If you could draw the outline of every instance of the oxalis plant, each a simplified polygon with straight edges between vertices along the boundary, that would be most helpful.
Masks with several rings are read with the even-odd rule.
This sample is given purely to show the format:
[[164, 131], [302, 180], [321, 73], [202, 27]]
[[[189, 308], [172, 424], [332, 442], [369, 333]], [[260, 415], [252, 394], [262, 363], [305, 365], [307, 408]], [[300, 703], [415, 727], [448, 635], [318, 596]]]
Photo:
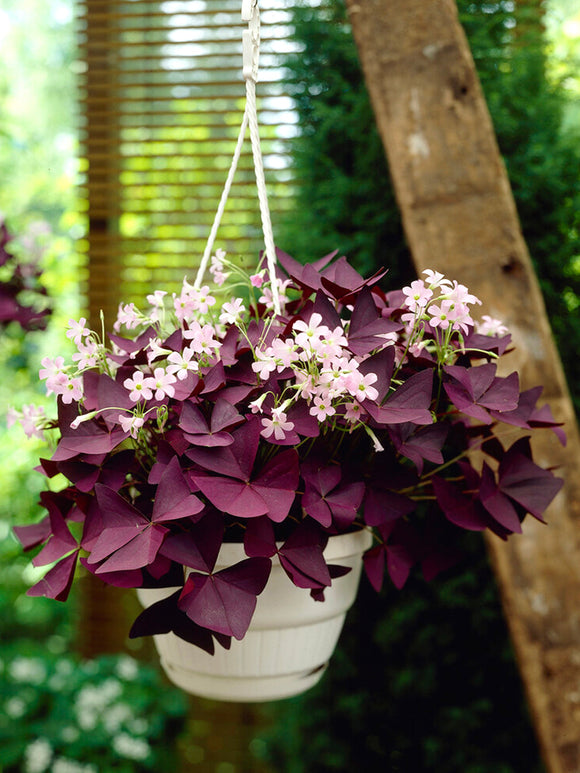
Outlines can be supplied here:
[[[86, 320], [71, 321], [67, 334], [78, 347], [69, 364], [61, 357], [43, 359], [40, 375], [58, 402], [58, 419], [27, 422], [29, 433], [48, 430], [56, 434], [55, 450], [38, 468], [51, 480], [61, 472], [71, 483], [61, 491], [46, 490], [40, 499], [48, 512], [40, 523], [14, 530], [26, 551], [43, 546], [32, 561], [35, 566], [51, 565], [46, 575], [27, 592], [66, 600], [78, 563], [109, 585], [124, 587], [173, 587], [175, 592], [144, 610], [132, 625], [131, 637], [170, 632], [213, 654], [216, 640], [225, 647], [245, 635], [276, 556], [291, 582], [323, 603], [325, 589], [348, 569], [326, 563], [323, 552], [330, 537], [362, 528], [373, 533], [373, 544], [363, 557], [369, 582], [379, 591], [385, 574], [401, 589], [416, 564], [428, 581], [457, 560], [463, 532], [489, 530], [502, 539], [520, 531], [527, 513], [540, 520], [563, 482], [533, 461], [529, 434], [550, 427], [564, 443], [564, 435], [547, 406], [537, 407], [542, 387], [520, 392], [518, 374], [498, 376], [496, 359], [507, 355], [511, 338], [501, 323], [486, 316], [476, 325], [470, 311], [481, 302], [462, 285], [431, 269], [408, 287], [386, 292], [378, 287], [384, 270], [365, 280], [341, 257], [331, 254], [305, 267], [279, 250], [276, 283], [281, 309], [274, 313], [273, 292], [264, 269], [248, 276], [219, 249], [210, 266], [216, 290], [184, 283], [180, 294], [152, 293], [147, 311], [123, 304], [109, 339], [86, 328]], [[215, 569], [223, 542], [242, 542], [246, 558], [231, 566]]]

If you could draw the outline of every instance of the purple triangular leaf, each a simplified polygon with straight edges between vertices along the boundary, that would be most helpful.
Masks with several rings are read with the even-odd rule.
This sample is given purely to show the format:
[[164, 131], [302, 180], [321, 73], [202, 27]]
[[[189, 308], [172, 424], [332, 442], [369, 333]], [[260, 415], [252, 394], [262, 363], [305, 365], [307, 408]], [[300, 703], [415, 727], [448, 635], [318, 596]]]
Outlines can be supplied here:
[[378, 592], [381, 590], [384, 578], [386, 554], [386, 546], [383, 544], [378, 544], [369, 549], [363, 556], [364, 567], [367, 576], [374, 589]]
[[50, 515], [46, 515], [39, 524], [34, 524], [22, 526], [17, 526], [13, 527], [13, 531], [25, 551], [29, 550], [41, 544], [47, 540], [51, 533]]
[[72, 550], [78, 550], [78, 544], [76, 540], [72, 535], [67, 526], [65, 520], [59, 512], [54, 510], [50, 513], [51, 537], [37, 556], [33, 559], [32, 564], [37, 567], [49, 564], [61, 559]]
[[193, 479], [202, 492], [217, 509], [235, 516], [245, 518], [251, 518], [266, 514], [268, 510], [268, 506], [263, 498], [248, 485], [244, 482], [225, 477], [202, 474], [192, 474]]
[[368, 526], [377, 526], [393, 522], [409, 514], [415, 510], [417, 502], [404, 495], [374, 485], [372, 488], [367, 488], [364, 504], [364, 519]]
[[323, 556], [323, 552], [327, 539], [326, 535], [317, 527], [308, 522], [302, 522], [285, 542], [279, 552], [279, 559], [282, 566], [294, 584], [301, 588], [315, 588], [328, 586], [332, 583], [327, 565]]
[[489, 517], [483, 510], [472, 498], [465, 495], [450, 482], [435, 475], [433, 479], [433, 487], [438, 503], [447, 519], [452, 523], [467, 530], [482, 531], [489, 526]]
[[433, 370], [424, 370], [413, 375], [390, 395], [382, 406], [380, 407], [368, 400], [364, 401], [364, 407], [375, 421], [380, 425], [396, 424], [410, 422], [417, 424], [431, 424], [433, 419], [429, 410], [432, 397]]
[[485, 462], [482, 471], [481, 484], [479, 494], [479, 498], [485, 508], [490, 515], [509, 532], [516, 533], [522, 533], [522, 528], [518, 514], [510, 499], [501, 492], [497, 486], [493, 472]]
[[525, 445], [518, 441], [507, 452], [499, 467], [499, 487], [501, 491], [523, 507], [536, 518], [543, 520], [542, 515], [563, 484], [563, 480], [555, 477], [549, 470], [545, 470], [535, 464], [527, 454], [522, 452]]
[[[153, 524], [144, 529], [116, 551], [96, 569], [95, 573], [99, 575], [105, 572], [124, 571], [143, 568], [152, 564], [168, 531], [166, 527]], [[91, 554], [91, 563], [95, 563]]]
[[134, 622], [129, 634], [129, 638], [135, 638], [173, 632], [180, 638], [189, 643], [197, 646], [211, 655], [215, 653], [214, 637], [210, 631], [194, 623], [184, 612], [180, 610], [177, 604], [181, 589], [170, 596], [155, 603], [145, 609]]
[[78, 556], [78, 550], [64, 558], [47, 572], [43, 579], [42, 579], [27, 591], [27, 595], [35, 597], [39, 596], [43, 596], [61, 601], [65, 601], [68, 597], [73, 580]]
[[197, 524], [190, 526], [188, 532], [170, 534], [165, 540], [160, 552], [172, 560], [201, 572], [212, 572], [223, 540], [224, 530], [224, 521], [221, 513], [212, 510]]
[[371, 372], [377, 374], [377, 380], [374, 385], [378, 392], [377, 403], [382, 403], [389, 389], [394, 367], [395, 351], [394, 347], [387, 347], [365, 359], [359, 365], [359, 370], [364, 376]]
[[275, 555], [277, 551], [274, 528], [271, 520], [265, 516], [251, 519], [247, 524], [244, 535], [244, 549], [248, 557], [265, 557], [269, 558]]
[[271, 568], [271, 561], [266, 558], [249, 558], [237, 564], [213, 575], [204, 575], [193, 573], [189, 575], [179, 600], [179, 608], [186, 613], [189, 618], [202, 627], [241, 640], [248, 630], [256, 605], [257, 597], [265, 587]]
[[204, 507], [203, 502], [191, 492], [182, 472], [178, 458], [174, 456], [163, 472], [156, 493], [153, 508], [152, 521], [156, 523], [184, 518], [199, 513]]

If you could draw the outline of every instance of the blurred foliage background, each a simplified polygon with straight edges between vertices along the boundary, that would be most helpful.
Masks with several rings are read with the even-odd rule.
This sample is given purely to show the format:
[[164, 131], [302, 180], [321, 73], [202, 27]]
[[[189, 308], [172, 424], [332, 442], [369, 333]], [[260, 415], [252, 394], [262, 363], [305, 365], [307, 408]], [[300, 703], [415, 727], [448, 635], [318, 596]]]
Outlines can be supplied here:
[[[341, 647], [321, 684], [306, 696], [264, 707], [265, 729], [256, 733], [252, 749], [273, 770], [291, 773], [381, 769], [400, 773], [417, 770], [445, 773], [538, 773], [542, 770], [500, 605], [481, 540], [468, 540], [469, 570], [458, 568], [431, 586], [414, 577], [401, 594], [387, 587], [378, 599], [363, 582], [359, 602], [349, 617]], [[184, 698], [147, 667], [122, 657], [81, 665], [69, 654], [75, 640], [75, 605], [28, 598], [24, 592], [36, 574], [10, 533], [12, 524], [34, 521], [40, 514], [36, 499], [45, 482], [33, 469], [44, 446], [1, 422], [0, 435], [0, 746], [0, 771], [35, 771], [166, 770], [185, 711]], [[580, 15], [576, 0], [475, 2], [459, 0], [458, 7], [471, 45], [515, 195], [523, 230], [537, 271], [576, 405], [580, 407], [580, 255], [579, 238]], [[87, 277], [77, 247], [85, 226], [74, 195], [78, 174], [75, 90], [76, 60], [72, 0], [4, 0], [0, 9], [0, 212], [15, 236], [14, 250], [39, 258], [53, 310], [47, 331], [24, 334], [15, 323], [0, 330], [0, 412], [4, 418], [9, 406], [46, 402], [35, 378], [41, 358], [66, 351], [65, 321], [82, 313], [81, 283]], [[342, 1], [336, 0], [325, 9], [300, 1], [292, 10], [299, 53], [284, 62], [284, 77], [294, 99], [302, 130], [291, 147], [300, 187], [296, 190], [295, 215], [276, 235], [279, 245], [305, 262], [338, 247], [365, 273], [385, 264], [392, 287], [412, 278], [413, 271]], [[112, 712], [119, 722], [95, 724], [85, 743], [75, 741], [98, 706]], [[66, 722], [54, 722], [66, 704]], [[107, 768], [98, 767], [107, 746]], [[63, 674], [74, 674], [64, 689]]]

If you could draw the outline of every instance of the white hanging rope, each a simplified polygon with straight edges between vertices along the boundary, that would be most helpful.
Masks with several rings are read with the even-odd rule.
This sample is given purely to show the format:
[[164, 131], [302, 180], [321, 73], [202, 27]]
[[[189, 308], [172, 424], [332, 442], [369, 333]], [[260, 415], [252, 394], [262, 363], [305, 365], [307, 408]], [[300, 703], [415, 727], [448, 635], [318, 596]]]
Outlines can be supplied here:
[[194, 289], [199, 289], [211, 255], [217, 233], [225, 208], [239, 160], [248, 124], [248, 113], [246, 108], [244, 113], [237, 142], [232, 161], [211, 230], [194, 284]]
[[235, 150], [229, 172], [199, 269], [194, 284], [195, 289], [199, 289], [212, 252], [216, 236], [230, 191], [239, 160], [246, 131], [249, 124], [254, 167], [266, 253], [267, 265], [275, 314], [280, 314], [280, 302], [276, 271], [276, 254], [268, 200], [260, 141], [256, 99], [256, 83], [258, 79], [258, 70], [260, 35], [259, 11], [257, 0], [242, 0], [242, 19], [248, 22], [248, 30], [243, 30], [243, 74], [246, 84], [246, 104]]

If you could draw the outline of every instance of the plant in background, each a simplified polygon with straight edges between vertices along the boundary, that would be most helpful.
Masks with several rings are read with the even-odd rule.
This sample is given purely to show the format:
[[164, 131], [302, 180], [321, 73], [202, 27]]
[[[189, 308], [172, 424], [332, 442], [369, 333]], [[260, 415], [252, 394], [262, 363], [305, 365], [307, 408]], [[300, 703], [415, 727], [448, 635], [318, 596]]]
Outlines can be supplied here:
[[45, 329], [50, 311], [47, 307], [46, 290], [40, 283], [41, 272], [38, 266], [37, 260], [22, 261], [15, 255], [10, 247], [11, 237], [5, 224], [0, 221], [0, 325], [4, 326], [11, 322], [17, 322], [24, 331]]
[[[520, 531], [526, 513], [540, 519], [563, 482], [534, 462], [528, 434], [549, 426], [565, 441], [547, 406], [536, 407], [542, 387], [520, 392], [518, 375], [498, 376], [496, 360], [506, 354], [511, 340], [501, 323], [484, 316], [478, 331], [470, 309], [481, 302], [464, 286], [433, 271], [400, 290], [385, 292], [377, 286], [385, 271], [365, 280], [345, 260], [332, 254], [304, 267], [279, 250], [277, 284], [272, 288], [263, 269], [248, 277], [219, 251], [212, 264], [213, 277], [225, 298], [233, 285], [244, 291], [219, 305], [209, 287], [184, 281], [181, 294], [152, 293], [147, 312], [122, 304], [109, 344], [86, 327], [86, 320], [71, 321], [67, 334], [78, 346], [71, 365], [61, 357], [43, 359], [40, 375], [58, 401], [58, 419], [42, 424], [56, 430], [58, 444], [50, 459], [41, 460], [41, 470], [50, 478], [61, 472], [71, 483], [64, 491], [45, 491], [41, 499], [48, 512], [40, 524], [15, 529], [25, 549], [43, 547], [32, 563], [52, 568], [28, 593], [66, 600], [79, 556], [83, 567], [113, 586], [179, 588], [141, 613], [131, 630], [133, 636], [170, 632], [212, 653], [215, 639], [224, 646], [244, 637], [271, 569], [271, 558], [277, 556], [290, 581], [323, 602], [325, 589], [346, 570], [326, 563], [323, 552], [329, 537], [357, 530], [372, 532], [373, 544], [363, 558], [370, 583], [379, 590], [385, 571], [400, 589], [416, 564], [429, 580], [456, 561], [463, 531], [491, 531], [503, 539]], [[213, 571], [222, 544], [243, 541], [246, 557], [232, 566]]]
[[4, 653], [0, 663], [0, 740], [4, 773], [45, 773], [94, 773], [105, 770], [132, 772], [167, 770], [175, 763], [173, 745], [183, 727], [187, 706], [181, 693], [163, 684], [156, 671], [126, 656], [105, 656], [89, 661], [80, 661], [70, 656], [47, 655], [46, 650], [38, 648], [22, 653]]

